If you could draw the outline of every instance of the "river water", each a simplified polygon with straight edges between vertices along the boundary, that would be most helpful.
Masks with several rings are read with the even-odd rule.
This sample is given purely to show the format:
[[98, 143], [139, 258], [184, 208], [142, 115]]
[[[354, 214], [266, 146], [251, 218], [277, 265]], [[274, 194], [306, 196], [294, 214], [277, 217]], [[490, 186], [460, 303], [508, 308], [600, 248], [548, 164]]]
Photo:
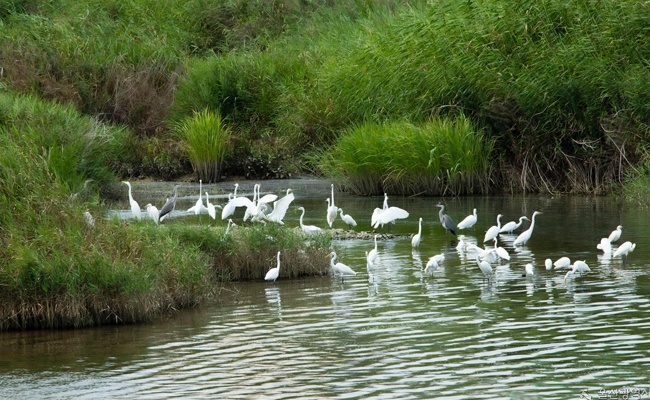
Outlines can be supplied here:
[[[188, 310], [149, 324], [47, 332], [7, 332], [0, 334], [0, 398], [20, 399], [117, 398], [129, 399], [208, 398], [249, 399], [386, 399], [445, 398], [449, 399], [516, 398], [564, 399], [575, 398], [624, 398], [622, 392], [629, 391], [630, 398], [649, 398], [650, 342], [650, 212], [609, 198], [530, 196], [445, 198], [448, 213], [457, 223], [477, 207], [478, 224], [463, 232], [467, 240], [482, 244], [484, 233], [503, 214], [502, 224], [539, 210], [532, 238], [526, 246], [514, 249], [511, 243], [516, 235], [503, 236], [499, 244], [511, 253], [510, 261], [496, 262], [494, 278], [488, 280], [480, 273], [473, 254], [456, 250], [457, 239], [441, 228], [435, 204], [439, 199], [389, 197], [389, 205], [406, 208], [411, 216], [385, 229], [403, 235], [417, 232], [417, 218], [423, 217], [422, 243], [414, 253], [408, 235], [378, 241], [379, 258], [373, 274], [366, 272], [365, 253], [375, 245], [366, 240], [334, 241], [340, 260], [359, 273], [352, 278], [324, 277], [288, 280], [237, 283], [224, 287], [219, 302]], [[294, 187], [296, 199], [284, 222], [288, 226], [297, 226], [299, 214], [294, 207], [306, 206], [305, 222], [326, 228], [325, 212], [329, 186], [324, 182], [282, 181], [265, 187], [279, 194], [288, 186]], [[383, 204], [383, 197], [358, 198], [336, 192], [335, 203], [358, 220], [357, 230], [369, 230], [371, 210]], [[638, 244], [627, 259], [605, 257], [595, 245], [621, 223], [624, 233], [614, 247], [628, 240]], [[592, 272], [565, 282], [565, 271], [545, 271], [544, 260], [563, 256], [586, 261]], [[446, 256], [441, 268], [428, 275], [422, 271], [429, 257], [441, 252]], [[535, 264], [535, 276], [522, 276], [526, 262]], [[253, 184], [242, 184], [241, 191], [250, 193]], [[187, 195], [188, 208], [197, 199]], [[334, 227], [344, 228], [339, 218]]]

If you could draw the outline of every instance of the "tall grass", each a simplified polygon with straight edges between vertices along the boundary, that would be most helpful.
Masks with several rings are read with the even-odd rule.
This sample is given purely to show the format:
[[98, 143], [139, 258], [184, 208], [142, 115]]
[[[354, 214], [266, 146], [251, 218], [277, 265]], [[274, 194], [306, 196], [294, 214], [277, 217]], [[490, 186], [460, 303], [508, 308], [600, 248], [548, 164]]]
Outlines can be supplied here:
[[319, 160], [320, 168], [343, 182], [346, 188], [355, 194], [366, 195], [386, 193], [440, 195], [457, 195], [487, 192], [490, 178], [490, 158], [493, 142], [475, 129], [467, 118], [461, 115], [455, 119], [436, 117], [429, 122], [417, 125], [405, 122], [366, 123], [345, 131], [331, 149], [321, 154]]
[[195, 112], [193, 116], [186, 118], [177, 125], [176, 129], [176, 133], [184, 145], [193, 168], [199, 179], [209, 182], [216, 182], [220, 180], [221, 176], [221, 168], [228, 141], [230, 129], [223, 120], [220, 113], [205, 109], [203, 111]]

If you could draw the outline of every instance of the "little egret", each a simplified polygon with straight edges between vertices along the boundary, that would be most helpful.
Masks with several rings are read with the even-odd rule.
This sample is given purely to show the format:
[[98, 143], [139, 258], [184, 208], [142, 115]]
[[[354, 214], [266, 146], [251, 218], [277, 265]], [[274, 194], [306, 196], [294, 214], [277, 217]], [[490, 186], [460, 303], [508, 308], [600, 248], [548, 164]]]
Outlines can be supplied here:
[[511, 221], [502, 226], [499, 230], [499, 233], [512, 233], [512, 232], [520, 227], [524, 219], [529, 220], [527, 216], [523, 216], [519, 218], [519, 222], [517, 224], [515, 221]]
[[370, 251], [368, 254], [368, 259], [374, 264], [378, 257], [377, 238], [378, 235], [374, 235], [374, 248], [370, 250]]
[[330, 263], [331, 267], [334, 271], [339, 273], [343, 282], [345, 274], [346, 275], [356, 275], [356, 272], [346, 265], [340, 262], [335, 262], [337, 255], [335, 251], [333, 251], [327, 256], [331, 257]]
[[539, 211], [535, 211], [532, 216], [531, 223], [528, 229], [520, 234], [513, 242], [513, 246], [524, 245], [528, 242], [532, 235], [535, 223], [535, 218], [538, 214], [542, 214], [543, 213]]
[[160, 213], [158, 209], [150, 203], [146, 205], [146, 210], [148, 214], [155, 223], [158, 224], [160, 219]]
[[610, 234], [608, 238], [610, 243], [613, 243], [620, 239], [622, 232], [622, 226], [620, 225], [618, 225], [616, 229], [610, 233]]
[[342, 208], [338, 208], [338, 210], [340, 214], [342, 220], [351, 227], [353, 227], [357, 226], [357, 224], [355, 220], [348, 214], [344, 214], [343, 210]]
[[280, 265], [280, 251], [278, 251], [277, 256], [277, 267], [271, 268], [266, 274], [264, 279], [267, 281], [273, 281], [275, 282], [279, 275]]
[[141, 210], [138, 203], [134, 199], [132, 195], [132, 190], [130, 182], [126, 181], [121, 182], [125, 184], [126, 184], [128, 188], [128, 193], [131, 210], [131, 211], [133, 215], [137, 220], [141, 219]]
[[174, 210], [176, 203], [178, 195], [178, 188], [181, 184], [176, 184], [174, 187], [174, 196], [166, 201], [166, 202], [160, 210], [159, 215], [159, 220], [162, 221], [169, 214]]
[[435, 206], [440, 208], [439, 214], [439, 218], [442, 226], [448, 231], [452, 233], [454, 235], [456, 235], [456, 226], [452, 219], [449, 215], [445, 214], [444, 213], [445, 205], [441, 203], [440, 203]]
[[498, 214], [497, 219], [497, 225], [493, 226], [490, 227], [486, 232], [484, 239], [484, 243], [488, 241], [493, 240], [496, 246], [497, 242], [497, 238], [501, 227], [500, 219], [502, 216], [502, 214]]
[[636, 244], [633, 243], [629, 241], [625, 241], [622, 245], [618, 247], [616, 251], [614, 252], [613, 257], [624, 256], [622, 257], [627, 257], [628, 253], [629, 253], [635, 250]]
[[268, 221], [276, 222], [283, 225], [283, 220], [290, 205], [294, 201], [295, 197], [293, 193], [292, 189], [287, 189], [286, 195], [273, 203], [274, 207], [272, 212], [266, 217]]
[[411, 242], [413, 248], [418, 248], [421, 240], [422, 224], [422, 220], [423, 220], [420, 216], [419, 220], [419, 224], [418, 233], [413, 236]]
[[322, 229], [316, 226], [312, 225], [304, 225], [303, 222], [303, 217], [305, 213], [305, 209], [301, 206], [301, 207], [297, 208], [302, 211], [299, 222], [300, 222], [300, 226], [303, 231], [309, 235], [315, 234], [319, 233], [323, 231]]
[[569, 258], [567, 257], [562, 257], [560, 258], [554, 262], [554, 265], [555, 269], [565, 269], [570, 268], [571, 264], [571, 262]]
[[327, 201], [328, 205], [326, 219], [327, 217], [327, 222], [330, 228], [331, 228], [336, 218], [338, 213], [338, 209], [335, 205], [334, 198], [334, 186], [335, 185], [331, 184], [331, 198], [328, 198]]
[[473, 214], [471, 214], [466, 217], [457, 225], [457, 229], [459, 230], [463, 229], [470, 228], [476, 224], [477, 220], [477, 210], [475, 207], [473, 210]]

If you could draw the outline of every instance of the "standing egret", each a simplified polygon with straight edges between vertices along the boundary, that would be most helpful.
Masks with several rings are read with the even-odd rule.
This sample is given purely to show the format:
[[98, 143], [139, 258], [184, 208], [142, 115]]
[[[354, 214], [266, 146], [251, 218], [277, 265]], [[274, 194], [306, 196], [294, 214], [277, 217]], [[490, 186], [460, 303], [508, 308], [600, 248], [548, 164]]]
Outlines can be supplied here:
[[294, 201], [295, 197], [293, 193], [293, 190], [289, 188], [286, 192], [286, 195], [273, 203], [273, 209], [271, 213], [266, 217], [267, 220], [278, 223], [284, 225], [283, 220], [290, 205]]
[[618, 225], [616, 229], [610, 233], [608, 239], [610, 243], [613, 243], [620, 239], [622, 232], [622, 225]]
[[399, 207], [391, 206], [390, 208], [388, 205], [388, 197], [385, 192], [384, 197], [383, 208], [375, 208], [372, 215], [371, 220], [371, 226], [376, 230], [380, 225], [382, 226], [389, 223], [393, 223], [394, 224], [397, 219], [403, 219], [408, 218], [409, 214], [407, 211]]
[[528, 276], [533, 276], [534, 274], [534, 268], [532, 264], [531, 263], [527, 263], [525, 266], [525, 275]]
[[133, 216], [137, 219], [141, 219], [141, 210], [138, 203], [134, 199], [132, 195], [132, 190], [130, 182], [126, 181], [121, 182], [125, 184], [126, 184], [128, 188], [128, 193], [131, 210]]
[[548, 257], [545, 261], [545, 267], [547, 271], [550, 271], [552, 269], [553, 265], [552, 260], [549, 258]]
[[338, 208], [338, 210], [340, 214], [341, 219], [347, 224], [352, 227], [358, 226], [355, 220], [348, 214], [344, 214], [343, 210], [342, 208]]
[[583, 261], [579, 260], [575, 261], [571, 268], [564, 277], [565, 282], [567, 278], [572, 277], [578, 274], [581, 276], [585, 273], [591, 271], [589, 267], [586, 263], [587, 262]]
[[486, 232], [484, 239], [484, 243], [488, 241], [493, 240], [496, 247], [497, 243], [497, 239], [501, 226], [500, 219], [502, 216], [502, 214], [498, 214], [497, 219], [497, 225], [493, 226], [490, 227]]
[[331, 200], [329, 197], [327, 200], [328, 205], [326, 218], [329, 226], [331, 228], [336, 218], [338, 213], [338, 209], [335, 205], [334, 198], [334, 186], [335, 185], [331, 184]]
[[323, 232], [323, 230], [319, 227], [312, 225], [304, 225], [303, 222], [303, 217], [305, 213], [305, 209], [301, 206], [301, 207], [297, 208], [302, 211], [302, 213], [300, 217], [300, 226], [303, 231], [309, 235], [310, 235]]
[[267, 281], [273, 281], [275, 282], [279, 275], [280, 265], [280, 251], [278, 251], [277, 256], [277, 267], [271, 268], [266, 274], [264, 279]]
[[413, 236], [412, 239], [411, 243], [413, 248], [418, 248], [421, 240], [422, 224], [422, 220], [423, 220], [420, 216], [419, 220], [419, 224], [418, 233]]
[[511, 221], [505, 224], [499, 229], [499, 233], [512, 233], [512, 232], [520, 227], [524, 219], [529, 220], [527, 216], [523, 216], [519, 218], [519, 222]]
[[535, 218], [538, 214], [542, 214], [543, 213], [539, 211], [535, 211], [532, 216], [531, 223], [528, 229], [520, 234], [513, 242], [513, 246], [521, 245], [525, 245], [531, 237], [532, 235], [535, 223]]
[[596, 248], [602, 250], [605, 255], [611, 255], [612, 248], [610, 240], [607, 238], [601, 238], [601, 240], [599, 244], [597, 244]]
[[373, 272], [374, 270], [375, 265], [373, 260], [370, 259], [369, 252], [367, 251], [365, 251], [366, 259], [366, 263], [367, 271], [369, 274]]
[[327, 256], [331, 257], [330, 263], [331, 267], [334, 271], [339, 273], [343, 282], [345, 274], [346, 275], [356, 275], [356, 272], [354, 271], [348, 266], [340, 262], [335, 262], [337, 255], [335, 251], [333, 251]]
[[445, 214], [444, 213], [445, 205], [441, 203], [440, 203], [435, 206], [440, 208], [439, 214], [439, 218], [442, 226], [448, 231], [452, 233], [454, 235], [456, 235], [456, 226], [452, 219], [449, 215]]
[[554, 265], [555, 269], [565, 269], [570, 268], [571, 264], [571, 262], [569, 258], [565, 256], [560, 258], [554, 262]]
[[475, 207], [473, 210], [473, 214], [471, 214], [466, 217], [457, 225], [457, 229], [459, 230], [463, 229], [470, 228], [476, 224], [477, 220], [477, 210]]
[[631, 252], [635, 250], [636, 244], [629, 241], [625, 241], [621, 246], [620, 245], [614, 253], [613, 256], [614, 257], [622, 256], [626, 258], [629, 252]]
[[202, 180], [199, 180], [200, 187], [199, 188], [199, 195], [197, 200], [194, 206], [191, 207], [186, 211], [191, 213], [193, 212], [196, 215], [203, 213], [208, 211], [206, 207], [203, 204], [202, 198], [203, 194], [202, 189]]
[[174, 210], [176, 203], [178, 195], [178, 188], [181, 184], [176, 184], [174, 187], [174, 196], [166, 201], [166, 202], [160, 210], [159, 215], [159, 220], [162, 222], [164, 218]]
[[212, 203], [209, 200], [209, 195], [207, 191], [205, 192], [206, 198], [207, 211], [209, 215], [213, 220], [216, 219], [216, 207], [222, 208], [220, 207], [222, 206], [216, 206]]
[[146, 205], [146, 210], [148, 214], [156, 224], [158, 224], [160, 219], [160, 213], [158, 209], [150, 203]]
[[370, 250], [370, 251], [368, 254], [368, 259], [374, 263], [372, 264], [374, 264], [378, 257], [377, 238], [378, 235], [374, 235], [374, 248]]
[[476, 255], [476, 261], [479, 268], [488, 279], [492, 276], [493, 272], [492, 265], [491, 267], [490, 263], [484, 260], [480, 260], [479, 257], [478, 252]]
[[428, 259], [424, 272], [426, 274], [432, 273], [433, 271], [437, 269], [445, 258], [444, 254], [441, 253], [433, 256]]

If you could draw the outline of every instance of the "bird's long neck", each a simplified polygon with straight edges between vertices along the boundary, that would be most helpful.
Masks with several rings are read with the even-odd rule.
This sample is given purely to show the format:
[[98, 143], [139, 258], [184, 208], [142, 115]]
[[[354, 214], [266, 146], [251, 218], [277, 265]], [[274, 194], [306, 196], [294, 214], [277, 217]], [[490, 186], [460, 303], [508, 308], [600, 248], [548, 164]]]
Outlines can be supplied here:
[[279, 272], [280, 266], [280, 252], [278, 252], [277, 257], [277, 266]]
[[300, 218], [300, 224], [302, 228], [303, 225], [303, 217], [305, 213], [305, 209], [303, 207], [302, 212]]
[[331, 186], [331, 206], [334, 206], [334, 194], [333, 183]]
[[375, 236], [374, 239], [375, 250], [377, 250], [377, 236]]
[[128, 190], [128, 194], [130, 199], [133, 200], [132, 193], [132, 191], [130, 183], [127, 182]]
[[500, 228], [501, 226], [500, 220], [501, 216], [502, 215], [498, 215], [497, 220], [497, 227]]
[[419, 222], [419, 227], [418, 234], [421, 234], [422, 226], [422, 219], [420, 219]]
[[240, 185], [236, 184], [235, 183], [235, 188], [233, 194], [233, 198], [236, 198], [238, 187]]
[[332, 267], [334, 267], [336, 258], [338, 257], [336, 256], [338, 255], [334, 254], [331, 256], [331, 260], [330, 263]]
[[536, 215], [535, 213], [532, 217], [531, 224], [529, 228], [529, 230], [532, 230], [534, 227]]
[[440, 220], [444, 219], [443, 218], [443, 216], [444, 206], [442, 206], [440, 207], [439, 216]]

